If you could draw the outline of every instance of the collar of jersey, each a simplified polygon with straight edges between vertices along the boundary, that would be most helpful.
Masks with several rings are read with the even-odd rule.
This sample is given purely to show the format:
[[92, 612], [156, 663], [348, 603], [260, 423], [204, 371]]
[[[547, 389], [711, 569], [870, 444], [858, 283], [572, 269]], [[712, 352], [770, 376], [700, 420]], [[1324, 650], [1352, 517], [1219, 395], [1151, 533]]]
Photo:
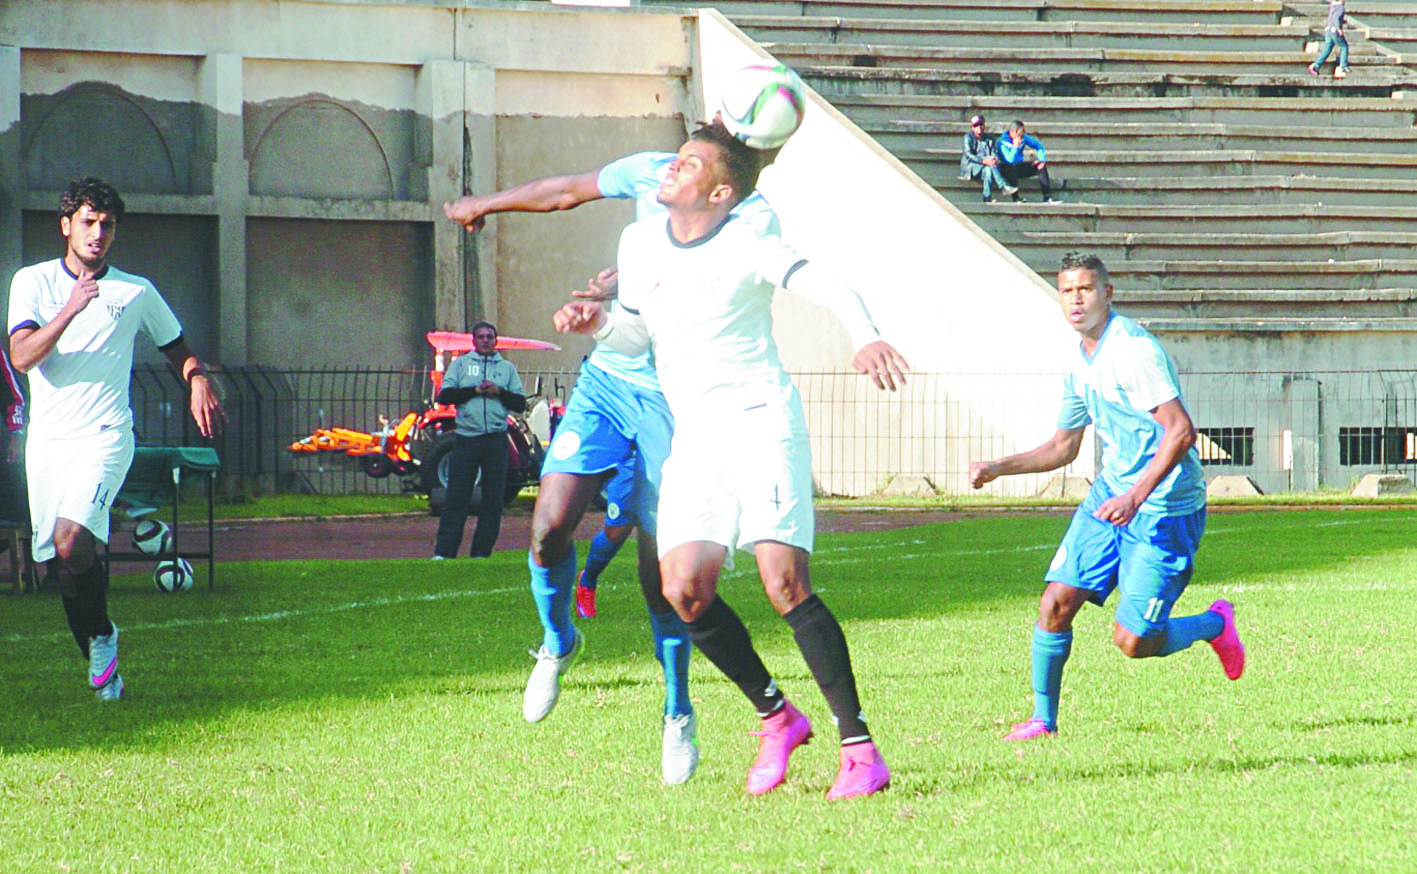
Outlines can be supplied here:
[[714, 238], [729, 222], [735, 218], [735, 214], [731, 212], [720, 223], [709, 232], [700, 237], [685, 243], [680, 243], [674, 236], [668, 219], [666, 218], [665, 228], [667, 236], [672, 245], [681, 249], [689, 249], [705, 244]]
[[[79, 278], [69, 270], [65, 259], [61, 257], [59, 261], [62, 270], [70, 277], [76, 280]], [[93, 277], [96, 280], [104, 278], [109, 270], [109, 265], [105, 264], [103, 268]]]
[[1114, 324], [1117, 313], [1114, 311], [1109, 311], [1108, 319], [1098, 343], [1090, 357], [1083, 348], [1080, 340], [1079, 345], [1079, 350], [1085, 361], [1089, 364], [1093, 363], [1101, 352]]

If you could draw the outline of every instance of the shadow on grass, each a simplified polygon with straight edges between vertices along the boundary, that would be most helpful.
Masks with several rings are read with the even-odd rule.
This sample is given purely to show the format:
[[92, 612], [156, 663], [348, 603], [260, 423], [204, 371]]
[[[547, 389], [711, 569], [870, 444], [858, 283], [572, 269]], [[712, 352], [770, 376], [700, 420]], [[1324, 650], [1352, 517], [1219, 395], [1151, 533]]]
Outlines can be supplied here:
[[[67, 633], [57, 596], [0, 599], [0, 639], [7, 656], [0, 664], [0, 747], [7, 753], [59, 749], [143, 747], [169, 741], [174, 731], [241, 713], [330, 700], [369, 700], [467, 689], [468, 694], [506, 694], [513, 709], [532, 662], [526, 653], [540, 643], [540, 630], [526, 587], [524, 557], [503, 552], [486, 562], [433, 564], [407, 561], [272, 562], [223, 565], [218, 589], [172, 597], [159, 594], [145, 574], [116, 579], [111, 612], [123, 630], [123, 671], [128, 682], [127, 701], [100, 707], [84, 683], [85, 666]], [[897, 531], [821, 536], [814, 562], [814, 583], [848, 628], [854, 622], [933, 619], [979, 608], [1016, 608], [1018, 623], [1031, 622], [1043, 572], [1068, 519], [1042, 516], [976, 519]], [[1247, 574], [1299, 576], [1407, 547], [1417, 512], [1313, 512], [1213, 516], [1196, 582], [1212, 583]], [[641, 672], [658, 698], [658, 668], [650, 656], [645, 612], [629, 559], [619, 559], [606, 577], [599, 618], [578, 622], [590, 639], [582, 664], [635, 662], [616, 676], [595, 681], [608, 689], [634, 687]], [[727, 575], [721, 588], [763, 648], [791, 646], [791, 632], [765, 601], [750, 556], [739, 553], [737, 570]], [[695, 671], [712, 670], [700, 658]]]

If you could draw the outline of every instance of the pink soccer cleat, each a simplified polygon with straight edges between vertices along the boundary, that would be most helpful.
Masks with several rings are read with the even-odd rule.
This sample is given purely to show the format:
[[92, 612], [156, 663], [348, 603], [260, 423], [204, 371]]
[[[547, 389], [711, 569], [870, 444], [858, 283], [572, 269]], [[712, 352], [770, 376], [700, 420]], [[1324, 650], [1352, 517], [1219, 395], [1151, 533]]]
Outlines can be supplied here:
[[785, 781], [789, 758], [796, 748], [809, 742], [813, 735], [810, 721], [789, 702], [785, 701], [783, 707], [770, 716], [762, 720], [762, 730], [750, 733], [762, 737], [758, 755], [748, 774], [747, 781], [747, 790], [750, 795], [759, 795], [767, 793]]
[[1243, 674], [1246, 658], [1245, 649], [1238, 635], [1235, 624], [1233, 604], [1225, 600], [1217, 600], [1210, 605], [1209, 610], [1220, 615], [1224, 623], [1221, 634], [1209, 642], [1219, 658], [1226, 675], [1231, 680], [1237, 680]]
[[597, 615], [596, 600], [596, 589], [587, 588], [578, 584], [575, 596], [575, 605], [578, 616], [582, 618], [593, 618]]
[[837, 778], [826, 796], [828, 800], [840, 800], [853, 797], [869, 795], [887, 788], [890, 782], [890, 772], [874, 742], [862, 743], [841, 747], [841, 765]]
[[1014, 742], [1034, 739], [1034, 738], [1056, 734], [1058, 729], [1049, 727], [1043, 719], [1031, 718], [1029, 720], [1013, 725], [1010, 734], [1004, 738], [1004, 742]]

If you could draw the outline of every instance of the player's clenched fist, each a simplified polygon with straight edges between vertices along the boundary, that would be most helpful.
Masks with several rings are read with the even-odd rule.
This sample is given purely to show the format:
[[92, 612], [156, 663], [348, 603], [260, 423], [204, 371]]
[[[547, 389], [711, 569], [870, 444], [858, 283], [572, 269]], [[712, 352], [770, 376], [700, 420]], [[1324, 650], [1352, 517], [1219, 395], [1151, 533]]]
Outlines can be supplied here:
[[553, 325], [559, 333], [570, 333], [593, 334], [603, 326], [606, 320], [605, 312], [599, 303], [590, 301], [574, 301], [563, 306], [553, 316]]
[[993, 462], [972, 462], [970, 466], [970, 484], [972, 488], [978, 489], [996, 478], [998, 474]]
[[80, 312], [93, 300], [99, 296], [99, 288], [98, 283], [91, 271], [85, 269], [80, 271], [77, 279], [72, 289], [68, 306], [74, 314]]

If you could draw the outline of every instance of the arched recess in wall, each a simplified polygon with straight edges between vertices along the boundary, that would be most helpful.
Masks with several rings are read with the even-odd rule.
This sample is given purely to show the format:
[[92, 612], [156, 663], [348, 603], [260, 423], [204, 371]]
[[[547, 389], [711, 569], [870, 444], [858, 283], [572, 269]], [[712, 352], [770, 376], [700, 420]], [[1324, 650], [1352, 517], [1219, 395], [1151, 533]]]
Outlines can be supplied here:
[[309, 98], [289, 106], [272, 120], [256, 141], [250, 159], [250, 188], [253, 195], [287, 196], [321, 198], [393, 199], [392, 172], [386, 154], [374, 132], [359, 115], [347, 107], [326, 98]]
[[54, 96], [47, 109], [40, 109], [24, 145], [28, 187], [32, 190], [60, 192], [72, 180], [85, 176], [99, 176], [125, 193], [136, 192], [156, 194], [181, 193], [172, 152], [154, 117], [134, 97], [113, 86], [100, 83], [82, 83]]

